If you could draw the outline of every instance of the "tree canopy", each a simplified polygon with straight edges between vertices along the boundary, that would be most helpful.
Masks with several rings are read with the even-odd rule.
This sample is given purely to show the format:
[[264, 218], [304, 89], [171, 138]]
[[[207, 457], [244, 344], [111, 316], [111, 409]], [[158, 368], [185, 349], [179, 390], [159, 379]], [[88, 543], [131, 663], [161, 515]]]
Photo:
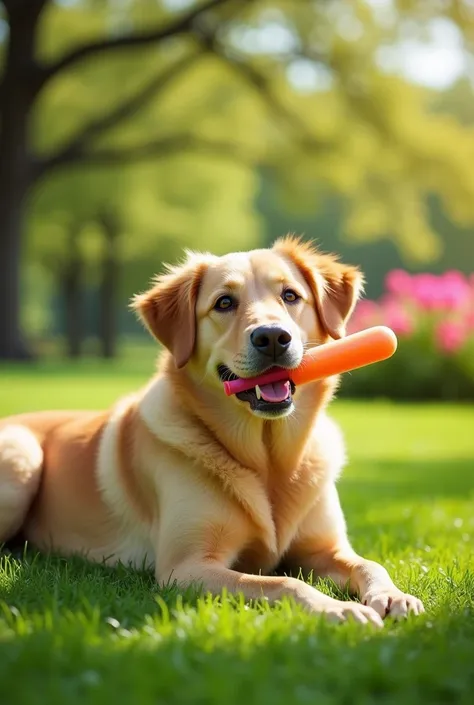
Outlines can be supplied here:
[[[38, 35], [38, 56], [50, 73], [32, 118], [32, 142], [41, 170], [54, 175], [41, 185], [40, 204], [46, 197], [48, 213], [93, 214], [101, 200], [114, 202], [131, 237], [130, 252], [154, 247], [160, 235], [202, 247], [218, 247], [221, 239], [240, 247], [256, 238], [258, 224], [253, 207], [256, 164], [268, 165], [278, 174], [282, 197], [293, 209], [310, 208], [330, 189], [343, 194], [347, 203], [345, 229], [349, 237], [361, 241], [391, 236], [407, 258], [428, 259], [437, 254], [439, 241], [429, 222], [426, 196], [437, 193], [450, 217], [466, 225], [474, 218], [474, 138], [471, 126], [462, 124], [455, 115], [434, 109], [433, 91], [411, 83], [385, 66], [380, 56], [405, 38], [408, 21], [411, 35], [422, 38], [432, 20], [455, 21], [469, 50], [471, 46], [473, 17], [470, 3], [382, 2], [215, 2], [218, 14], [196, 26], [195, 32], [160, 42], [126, 43], [123, 38], [144, 35], [181, 17], [183, 6], [194, 11], [200, 4], [141, 0], [119, 3], [80, 0], [47, 4]], [[112, 51], [104, 45], [115, 38], [118, 46]]]
[[[120, 253], [125, 260], [157, 258], [181, 245], [224, 251], [258, 243], [262, 224], [255, 205], [261, 172], [270, 173], [278, 185], [277, 198], [295, 213], [310, 212], [332, 192], [342, 198], [345, 235], [357, 243], [389, 237], [407, 260], [427, 261], [440, 252], [440, 241], [429, 217], [428, 198], [435, 195], [451, 219], [465, 228], [474, 221], [474, 135], [472, 123], [436, 90], [410, 81], [397, 67], [396, 56], [405, 43], [428, 41], [431, 29], [441, 23], [455, 31], [467, 58], [473, 53], [474, 9], [470, 0], [377, 0], [134, 0], [5, 0], [3, 4], [5, 33], [0, 43], [4, 77], [0, 92], [2, 119], [0, 146], [5, 202], [0, 218], [19, 239], [21, 224], [11, 221], [13, 199], [26, 215], [26, 257], [53, 269], [67, 250], [70, 224], [97, 222], [104, 210], [113, 209], [120, 224]], [[94, 236], [83, 239], [93, 258]], [[13, 235], [3, 237], [13, 255]], [[25, 131], [13, 127], [23, 114]], [[463, 96], [472, 92], [470, 82], [464, 82]]]

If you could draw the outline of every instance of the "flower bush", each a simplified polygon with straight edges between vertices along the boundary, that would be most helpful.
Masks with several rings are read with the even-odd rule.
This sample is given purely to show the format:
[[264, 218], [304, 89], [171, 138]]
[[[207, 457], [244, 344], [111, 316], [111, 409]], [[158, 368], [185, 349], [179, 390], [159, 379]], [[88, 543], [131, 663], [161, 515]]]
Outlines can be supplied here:
[[378, 301], [364, 300], [360, 301], [348, 326], [348, 334], [375, 325], [386, 325], [393, 329], [399, 340], [398, 350], [390, 360], [363, 368], [346, 375], [341, 391], [345, 396], [385, 396], [397, 399], [470, 399], [474, 399], [474, 275], [468, 277], [457, 271], [448, 271], [440, 275], [425, 273], [412, 275], [402, 270], [393, 270], [386, 276], [384, 293]]

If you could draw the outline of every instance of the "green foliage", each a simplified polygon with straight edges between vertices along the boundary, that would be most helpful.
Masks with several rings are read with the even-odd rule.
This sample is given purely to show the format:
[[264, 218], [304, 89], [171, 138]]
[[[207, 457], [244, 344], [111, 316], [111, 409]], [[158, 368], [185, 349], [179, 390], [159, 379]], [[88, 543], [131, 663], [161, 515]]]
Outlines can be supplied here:
[[439, 276], [423, 273], [411, 277], [405, 270], [393, 270], [387, 275], [384, 295], [376, 301], [363, 299], [357, 305], [348, 326], [348, 334], [377, 325], [387, 325], [397, 334], [399, 342], [397, 352], [390, 360], [358, 370], [346, 377], [342, 392], [353, 397], [384, 397], [392, 399], [417, 400], [472, 400], [474, 393], [474, 281], [455, 271], [448, 271]]
[[[116, 247], [125, 268], [121, 292], [126, 298], [168, 258], [177, 258], [182, 245], [219, 252], [249, 247], [262, 241], [263, 222], [255, 207], [261, 167], [271, 169], [278, 186], [276, 201], [295, 220], [315, 211], [330, 193], [341, 199], [342, 234], [355, 245], [387, 239], [394, 243], [406, 263], [414, 266], [441, 256], [442, 242], [430, 216], [429, 196], [435, 195], [450, 220], [465, 229], [473, 225], [474, 210], [474, 130], [468, 106], [473, 102], [472, 86], [465, 79], [445, 95], [412, 83], [381, 61], [382, 52], [395, 51], [407, 37], [422, 41], [433, 19], [455, 21], [470, 53], [473, 21], [468, 2], [453, 1], [441, 4], [421, 2], [372, 3], [367, 0], [305, 3], [299, 2], [226, 0], [195, 27], [163, 41], [96, 53], [56, 74], [42, 88], [31, 115], [30, 151], [53, 165], [29, 196], [27, 260], [57, 275], [67, 258], [72, 226], [87, 235], [83, 244], [92, 277], [100, 251], [101, 212], [113, 210], [121, 233]], [[83, 44], [167, 25], [198, 5], [143, 0], [115, 3], [82, 0], [72, 3], [47, 2], [37, 37], [37, 60], [50, 65]], [[121, 109], [142, 94], [135, 110]]]
[[[471, 128], [460, 125], [454, 117], [431, 110], [432, 93], [382, 71], [377, 60], [379, 48], [403, 39], [406, 15], [419, 21], [420, 3], [398, 3], [400, 15], [392, 14], [390, 23], [382, 22], [377, 10], [363, 0], [353, 3], [252, 3], [250, 9], [241, 2], [232, 3], [235, 11], [223, 26], [222, 47], [241, 50], [242, 59], [233, 64], [201, 50], [198, 42], [186, 36], [170, 44], [115, 51], [77, 65], [51, 80], [43, 91], [33, 117], [33, 145], [40, 154], [55, 150], [86, 123], [109, 111], [187, 54], [197, 53], [190, 67], [154, 96], [135, 115], [100, 133], [91, 141], [95, 147], [132, 145], [141, 137], [151, 138], [183, 132], [245, 145], [245, 153], [278, 167], [287, 196], [296, 204], [302, 199], [312, 204], [321, 183], [346, 195], [350, 203], [346, 230], [359, 241], [391, 234], [408, 257], [429, 258], [437, 254], [437, 241], [425, 214], [425, 194], [432, 190], [440, 195], [453, 218], [472, 221], [474, 175], [469, 158], [474, 142]], [[110, 32], [139, 31], [175, 17], [162, 3], [138, 0], [119, 7], [85, 0], [68, 5], [48, 3], [38, 42], [38, 57], [51, 61], [81, 42], [106, 36]], [[137, 190], [149, 192], [150, 222], [163, 205], [154, 187], [156, 180], [175, 185], [175, 161], [158, 159], [152, 171], [139, 169], [122, 178], [110, 169], [99, 189], [89, 171], [76, 175], [71, 202], [55, 191], [55, 182], [42, 188], [53, 188], [54, 201], [67, 208], [94, 211], [97, 200], [110, 196], [119, 209], [136, 197], [136, 190], [127, 188], [127, 182], [139, 184]], [[209, 171], [202, 188], [194, 189], [193, 208], [218, 209], [207, 194], [212, 185], [228, 180], [227, 188], [238, 195], [238, 210], [252, 210], [251, 189], [235, 189], [232, 163], [213, 173], [209, 162], [192, 157], [179, 172], [181, 180], [190, 181]], [[317, 68], [325, 64], [330, 77], [329, 87], [298, 91], [287, 76], [300, 53]], [[281, 119], [238, 69], [244, 59], [250, 68], [264, 74], [268, 90], [291, 118]], [[284, 32], [281, 47], [257, 52], [260, 32], [272, 26]], [[468, 30], [470, 26], [452, 6], [446, 12]], [[442, 13], [443, 9], [424, 10], [425, 21]], [[296, 145], [301, 138], [310, 147], [301, 151]], [[228, 201], [219, 216], [224, 223]], [[186, 227], [184, 222], [174, 227], [179, 231]], [[116, 178], [124, 182], [117, 190]], [[180, 212], [172, 215], [179, 222]]]
[[421, 329], [411, 336], [400, 340], [399, 347], [394, 357], [382, 363], [355, 371], [345, 376], [341, 391], [341, 397], [369, 399], [378, 398], [411, 401], [437, 401], [441, 400], [470, 402], [474, 396], [474, 339], [456, 354], [444, 355], [435, 348], [429, 331]]

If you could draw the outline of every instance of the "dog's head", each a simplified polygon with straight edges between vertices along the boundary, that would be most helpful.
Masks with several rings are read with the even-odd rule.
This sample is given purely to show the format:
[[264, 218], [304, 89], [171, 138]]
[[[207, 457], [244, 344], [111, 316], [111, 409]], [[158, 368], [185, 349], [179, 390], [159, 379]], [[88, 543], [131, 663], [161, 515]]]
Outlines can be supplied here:
[[[135, 297], [132, 304], [150, 331], [171, 353], [178, 368], [186, 367], [203, 384], [221, 388], [224, 396], [222, 380], [240, 377], [254, 377], [273, 367], [294, 368], [300, 364], [305, 349], [344, 336], [346, 323], [355, 305], [362, 286], [362, 276], [357, 268], [339, 263], [335, 256], [320, 254], [310, 245], [292, 237], [277, 240], [273, 248], [230, 254], [222, 257], [188, 252], [186, 261], [157, 278], [151, 290]], [[228, 403], [244, 404], [253, 415], [273, 419], [290, 414], [294, 407], [294, 385], [288, 381], [251, 389], [228, 399]]]

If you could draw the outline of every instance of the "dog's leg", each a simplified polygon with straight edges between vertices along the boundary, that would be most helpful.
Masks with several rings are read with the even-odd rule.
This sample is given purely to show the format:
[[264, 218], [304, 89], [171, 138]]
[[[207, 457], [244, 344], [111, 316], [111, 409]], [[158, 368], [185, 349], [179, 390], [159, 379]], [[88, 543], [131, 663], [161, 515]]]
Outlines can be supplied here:
[[216, 560], [193, 557], [178, 564], [173, 569], [157, 572], [157, 581], [161, 582], [167, 574], [169, 579], [185, 587], [194, 585], [215, 595], [221, 593], [223, 589], [234, 595], [242, 594], [247, 600], [265, 598], [272, 604], [286, 596], [313, 613], [323, 614], [331, 621], [341, 622], [351, 619], [361, 623], [371, 623], [379, 627], [384, 625], [379, 616], [372, 608], [350, 601], [344, 602], [333, 599], [300, 580], [288, 577], [264, 576], [248, 574], [229, 569]]
[[358, 593], [363, 603], [374, 608], [381, 617], [389, 615], [395, 618], [404, 618], [410, 613], [418, 615], [425, 611], [421, 600], [409, 594], [404, 593], [396, 587], [385, 568], [373, 561], [365, 559], [347, 548], [337, 550], [326, 558], [329, 575], [333, 574], [339, 578], [339, 582], [347, 582], [354, 592]]
[[156, 524], [150, 529], [155, 551], [156, 578], [158, 583], [176, 582], [183, 586], [197, 585], [207, 592], [218, 595], [225, 588], [229, 594], [241, 594], [247, 599], [266, 598], [271, 604], [285, 597], [291, 598], [311, 612], [325, 615], [332, 620], [343, 621], [351, 618], [359, 622], [383, 626], [380, 616], [370, 607], [351, 601], [343, 602], [335, 600], [296, 578], [254, 575], [231, 569], [241, 552], [252, 538], [252, 527], [243, 511], [221, 492], [217, 491], [194, 472], [186, 472], [184, 467], [176, 464], [172, 474], [160, 476], [161, 485], [159, 489], [160, 511]]
[[371, 623], [379, 627], [383, 625], [379, 615], [370, 607], [350, 601], [344, 602], [331, 598], [305, 583], [294, 578], [253, 575], [239, 572], [226, 567], [213, 560], [197, 561], [193, 559], [178, 565], [171, 573], [171, 579], [182, 585], [187, 586], [194, 584], [213, 594], [219, 594], [223, 589], [232, 594], [242, 594], [247, 599], [254, 599], [265, 598], [272, 604], [286, 596], [313, 613], [323, 614], [331, 621], [342, 622], [351, 619], [361, 623]]
[[25, 427], [17, 425], [4, 426], [0, 431], [0, 541], [5, 541], [12, 537], [21, 527], [39, 484], [43, 460], [43, 454], [42, 449], [35, 436]]
[[425, 611], [422, 602], [417, 598], [404, 593], [395, 586], [386, 569], [377, 563], [359, 556], [352, 548], [347, 537], [344, 519], [335, 485], [329, 485], [317, 504], [310, 513], [285, 558], [285, 566], [295, 570], [302, 569], [304, 576], [312, 572], [315, 577], [329, 577], [342, 588], [348, 587], [352, 593], [358, 594], [363, 604], [372, 607], [382, 618], [389, 614], [394, 618], [406, 617], [408, 613], [419, 614]]

